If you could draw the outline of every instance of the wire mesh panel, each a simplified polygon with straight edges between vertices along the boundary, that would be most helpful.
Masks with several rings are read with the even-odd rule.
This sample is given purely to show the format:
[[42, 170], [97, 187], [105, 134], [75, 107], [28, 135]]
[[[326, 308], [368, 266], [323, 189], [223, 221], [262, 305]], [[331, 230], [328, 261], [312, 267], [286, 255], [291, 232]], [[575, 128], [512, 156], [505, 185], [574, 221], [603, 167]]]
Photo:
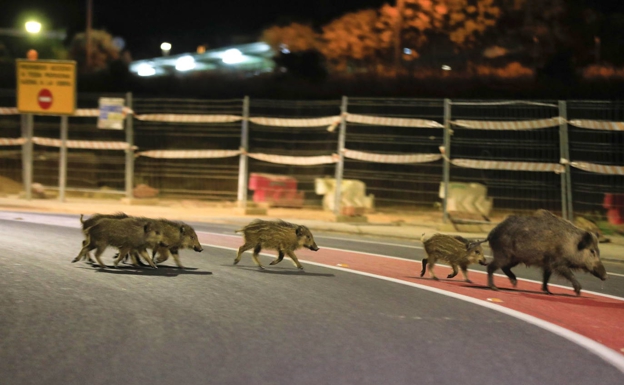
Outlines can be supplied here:
[[[419, 210], [425, 207], [430, 208], [439, 201], [438, 194], [443, 172], [439, 147], [443, 142], [443, 123], [444, 109], [443, 100], [359, 98], [348, 98], [348, 119], [345, 148], [349, 151], [355, 151], [381, 155], [377, 157], [361, 157], [361, 159], [345, 156], [344, 179], [360, 180], [366, 184], [366, 193], [374, 195], [375, 208], [379, 211], [400, 211]], [[410, 158], [393, 158], [393, 156], [413, 156]], [[427, 155], [431, 155], [423, 159], [419, 159]]]
[[162, 197], [186, 198], [235, 201], [237, 192], [239, 160], [238, 151], [241, 141], [241, 124], [240, 119], [243, 107], [243, 99], [227, 100], [208, 100], [186, 99], [139, 98], [134, 100], [133, 107], [136, 117], [134, 121], [135, 144], [138, 148], [138, 157], [135, 162], [135, 184], [145, 184], [159, 190]]
[[0, 195], [5, 194], [16, 194], [23, 190], [22, 179], [22, 148], [20, 140], [21, 136], [21, 116], [14, 113], [9, 113], [8, 109], [16, 106], [15, 92], [11, 91], [0, 91], [0, 108], [7, 108], [6, 113], [0, 113]]
[[[249, 181], [250, 199], [257, 203], [263, 203], [275, 207], [297, 207], [318, 208], [322, 207], [323, 195], [317, 194], [315, 186], [315, 179], [326, 177], [334, 178], [335, 173], [335, 159], [331, 156], [337, 152], [338, 130], [328, 131], [329, 126], [335, 127], [340, 119], [340, 101], [291, 101], [250, 99], [249, 150]], [[261, 117], [269, 119], [256, 119]]]
[[498, 213], [517, 212], [529, 212], [538, 209], [545, 209], [559, 213], [562, 213], [560, 150], [559, 136], [560, 124], [558, 106], [556, 102], [502, 101], [475, 101], [453, 100], [451, 110], [452, 122], [450, 182], [477, 183], [487, 187], [487, 196], [492, 199], [492, 209]]
[[[66, 189], [69, 195], [81, 195], [101, 192], [103, 197], [117, 197], [124, 192], [125, 170], [125, 153], [122, 148], [126, 139], [124, 130], [106, 130], [97, 128], [97, 117], [89, 116], [73, 116], [68, 118], [67, 184]], [[45, 186], [47, 190], [57, 190], [59, 185], [60, 135], [61, 118], [57, 116], [35, 116], [33, 132], [34, 141], [33, 160], [33, 183], [40, 183]], [[125, 98], [123, 95], [80, 94], [78, 100], [78, 109], [98, 109], [99, 97], [108, 97]], [[113, 143], [117, 145], [118, 149], [114, 149]]]
[[567, 103], [569, 148], [570, 154], [573, 209], [575, 213], [592, 217], [598, 220], [608, 219], [612, 224], [623, 224], [624, 207], [624, 103], [620, 102], [582, 101], [571, 101]]

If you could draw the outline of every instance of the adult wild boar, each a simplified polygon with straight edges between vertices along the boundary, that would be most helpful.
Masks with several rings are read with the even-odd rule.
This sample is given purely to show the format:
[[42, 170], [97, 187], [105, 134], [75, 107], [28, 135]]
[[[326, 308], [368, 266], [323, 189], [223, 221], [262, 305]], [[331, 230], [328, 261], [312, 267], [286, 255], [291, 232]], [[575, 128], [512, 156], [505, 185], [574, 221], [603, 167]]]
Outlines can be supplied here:
[[602, 280], [606, 280], [607, 274], [601, 261], [597, 237], [593, 234], [583, 230], [545, 210], [540, 210], [531, 216], [510, 216], [494, 228], [487, 237], [493, 253], [493, 259], [488, 266], [488, 286], [497, 291], [493, 281], [493, 274], [499, 267], [508, 276], [513, 286], [517, 285], [517, 278], [510, 269], [521, 263], [530, 266], [540, 266], [543, 271], [543, 281], [542, 290], [549, 294], [548, 282], [553, 272], [562, 276], [570, 281], [577, 295], [581, 293], [581, 286], [573, 274], [573, 270], [582, 270], [590, 273]]
[[283, 221], [267, 221], [256, 219], [246, 226], [234, 232], [243, 232], [245, 243], [239, 248], [237, 256], [234, 261], [235, 265], [239, 263], [242, 253], [253, 248], [253, 253], [252, 257], [255, 263], [259, 268], [263, 269], [258, 257], [259, 253], [263, 248], [277, 250], [279, 256], [269, 264], [274, 265], [282, 261], [285, 255], [288, 255], [299, 270], [304, 268], [299, 262], [294, 250], [304, 247], [314, 251], [319, 250], [310, 231], [307, 227]]

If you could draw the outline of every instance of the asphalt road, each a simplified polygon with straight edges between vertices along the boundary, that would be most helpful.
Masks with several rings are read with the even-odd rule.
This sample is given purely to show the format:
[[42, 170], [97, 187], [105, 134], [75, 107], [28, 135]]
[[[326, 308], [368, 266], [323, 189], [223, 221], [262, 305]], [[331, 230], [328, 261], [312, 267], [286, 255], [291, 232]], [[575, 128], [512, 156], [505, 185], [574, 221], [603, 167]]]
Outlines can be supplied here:
[[[0, 220], [0, 384], [7, 384], [339, 384], [547, 384], [623, 384], [624, 373], [578, 345], [535, 326], [489, 309], [427, 291], [340, 271], [306, 264], [306, 272], [298, 272], [289, 262], [260, 272], [247, 256], [239, 266], [231, 266], [235, 251], [206, 246], [203, 254], [185, 250], [180, 255], [188, 269], [162, 267], [157, 270], [128, 268], [98, 270], [85, 263], [69, 263], [79, 251], [83, 235], [75, 228]], [[350, 249], [408, 258], [421, 258], [421, 249], [351, 240], [333, 239], [317, 234], [318, 246]], [[197, 230], [231, 234], [232, 226], [200, 225]], [[585, 289], [592, 290], [590, 276], [581, 278]], [[109, 249], [103, 258], [112, 262], [113, 249]], [[605, 284], [604, 291], [617, 292], [610, 284]], [[382, 241], [415, 246], [408, 242]]]

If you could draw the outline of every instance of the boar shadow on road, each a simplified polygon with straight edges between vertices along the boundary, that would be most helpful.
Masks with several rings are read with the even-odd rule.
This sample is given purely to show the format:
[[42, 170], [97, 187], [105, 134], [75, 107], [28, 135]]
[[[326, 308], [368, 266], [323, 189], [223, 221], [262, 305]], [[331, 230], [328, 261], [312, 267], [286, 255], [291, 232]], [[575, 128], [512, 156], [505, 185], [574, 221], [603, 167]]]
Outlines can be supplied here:
[[199, 271], [195, 268], [186, 268], [182, 269], [171, 267], [161, 266], [157, 269], [142, 268], [137, 268], [130, 266], [120, 266], [115, 269], [110, 268], [106, 269], [94, 269], [84, 268], [99, 273], [104, 273], [122, 275], [131, 275], [157, 277], [175, 277], [179, 275], [212, 275], [213, 273], [209, 271]]
[[[315, 277], [335, 277], [335, 274], [313, 273], [307, 272], [303, 270], [296, 269], [280, 269], [276, 268], [260, 270], [256, 267], [239, 266], [238, 268], [241, 269], [255, 272], [259, 273], [279, 275], [291, 275]], [[231, 267], [233, 265], [222, 265], [227, 267]]]

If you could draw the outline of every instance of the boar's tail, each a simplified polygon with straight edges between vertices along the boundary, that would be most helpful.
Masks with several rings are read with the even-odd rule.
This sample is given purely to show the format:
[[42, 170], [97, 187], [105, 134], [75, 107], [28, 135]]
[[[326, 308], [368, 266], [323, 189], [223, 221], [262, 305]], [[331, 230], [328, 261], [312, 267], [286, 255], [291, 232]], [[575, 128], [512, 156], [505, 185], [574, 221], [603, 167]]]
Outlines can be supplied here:
[[80, 215], [80, 220], [81, 224], [84, 224], [83, 217], [85, 215], [81, 214]]
[[235, 230], [234, 233], [239, 233], [244, 231], [244, 229], [237, 229], [239, 230]]

